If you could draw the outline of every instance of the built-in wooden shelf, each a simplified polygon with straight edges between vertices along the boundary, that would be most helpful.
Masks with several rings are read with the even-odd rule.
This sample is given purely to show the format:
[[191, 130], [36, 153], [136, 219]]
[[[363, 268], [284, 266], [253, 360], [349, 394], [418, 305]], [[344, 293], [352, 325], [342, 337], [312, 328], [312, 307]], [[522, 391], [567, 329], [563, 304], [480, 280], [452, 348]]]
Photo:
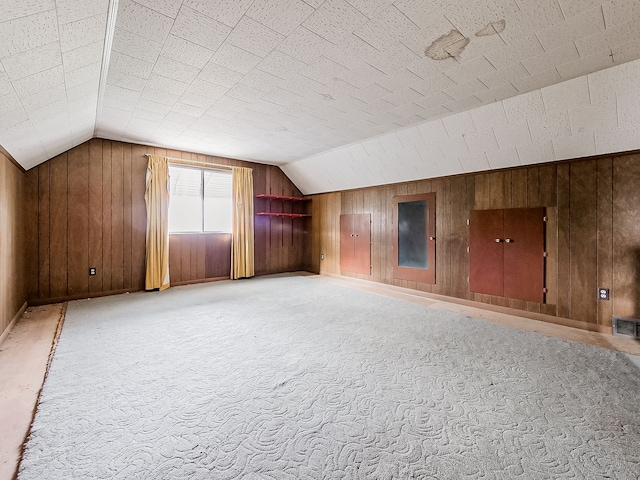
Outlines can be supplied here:
[[294, 218], [305, 217], [309, 217], [312, 215], [306, 214], [293, 213], [275, 212], [259, 212], [255, 214], [261, 216], [274, 216], [287, 217]]
[[311, 199], [301, 197], [287, 196], [271, 195], [263, 194], [259, 194], [255, 196], [258, 198], [271, 199], [275, 199], [291, 201], [308, 201]]
[[[272, 195], [264, 194], [257, 194], [256, 197], [257, 198], [269, 200], [277, 200], [294, 202], [299, 201], [310, 201], [310, 199], [301, 197], [293, 196]], [[280, 217], [297, 218], [306, 217], [310, 217], [310, 214], [302, 213], [276, 212], [265, 211], [255, 213], [259, 216]]]

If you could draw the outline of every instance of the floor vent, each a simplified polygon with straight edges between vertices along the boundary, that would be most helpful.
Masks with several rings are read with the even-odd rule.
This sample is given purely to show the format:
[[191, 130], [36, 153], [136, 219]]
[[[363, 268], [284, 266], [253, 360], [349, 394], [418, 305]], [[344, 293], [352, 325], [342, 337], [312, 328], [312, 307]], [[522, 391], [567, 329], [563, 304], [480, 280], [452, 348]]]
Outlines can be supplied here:
[[613, 334], [616, 335], [628, 336], [633, 338], [640, 339], [640, 320], [622, 317], [618, 317], [614, 316], [612, 319], [613, 330]]

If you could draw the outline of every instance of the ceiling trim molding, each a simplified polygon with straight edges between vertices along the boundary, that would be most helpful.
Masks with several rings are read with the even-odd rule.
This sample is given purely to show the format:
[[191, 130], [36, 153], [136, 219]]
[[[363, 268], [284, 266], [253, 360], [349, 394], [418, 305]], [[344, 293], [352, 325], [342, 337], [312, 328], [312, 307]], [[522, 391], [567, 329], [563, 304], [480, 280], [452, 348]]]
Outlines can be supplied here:
[[103, 103], [105, 92], [107, 79], [109, 68], [111, 52], [115, 31], [119, 0], [110, 0], [107, 18], [101, 70], [99, 83], [98, 96], [96, 108], [96, 115], [94, 125], [93, 137], [96, 137], [98, 125], [101, 119]]

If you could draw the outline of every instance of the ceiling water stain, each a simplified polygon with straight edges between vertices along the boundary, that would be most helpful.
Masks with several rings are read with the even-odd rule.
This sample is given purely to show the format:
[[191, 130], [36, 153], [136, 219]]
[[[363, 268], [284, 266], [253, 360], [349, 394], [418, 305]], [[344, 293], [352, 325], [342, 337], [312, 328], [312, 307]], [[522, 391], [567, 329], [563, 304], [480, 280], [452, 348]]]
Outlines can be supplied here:
[[458, 60], [461, 53], [469, 43], [470, 39], [465, 37], [461, 32], [456, 29], [452, 29], [449, 33], [438, 38], [430, 45], [425, 50], [425, 56], [426, 56], [434, 60], [443, 60], [451, 58]]
[[475, 35], [478, 37], [490, 36], [491, 35], [498, 34], [504, 31], [506, 27], [506, 21], [507, 20], [503, 19], [498, 21], [489, 23], [487, 26], [478, 31]]

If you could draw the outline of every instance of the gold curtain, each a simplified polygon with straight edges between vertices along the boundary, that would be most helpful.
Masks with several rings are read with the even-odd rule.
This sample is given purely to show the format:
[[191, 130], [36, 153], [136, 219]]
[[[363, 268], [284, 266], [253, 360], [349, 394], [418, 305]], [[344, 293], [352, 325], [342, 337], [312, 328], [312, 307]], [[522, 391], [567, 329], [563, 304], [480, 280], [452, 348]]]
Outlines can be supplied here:
[[237, 167], [233, 167], [233, 210], [232, 233], [232, 257], [231, 278], [236, 279], [254, 276], [254, 210], [252, 169]]
[[167, 157], [150, 154], [147, 169], [145, 199], [147, 214], [146, 252], [146, 266], [145, 289], [150, 290], [157, 289], [164, 290], [170, 286], [169, 277], [169, 229], [168, 224], [169, 202], [169, 174]]

